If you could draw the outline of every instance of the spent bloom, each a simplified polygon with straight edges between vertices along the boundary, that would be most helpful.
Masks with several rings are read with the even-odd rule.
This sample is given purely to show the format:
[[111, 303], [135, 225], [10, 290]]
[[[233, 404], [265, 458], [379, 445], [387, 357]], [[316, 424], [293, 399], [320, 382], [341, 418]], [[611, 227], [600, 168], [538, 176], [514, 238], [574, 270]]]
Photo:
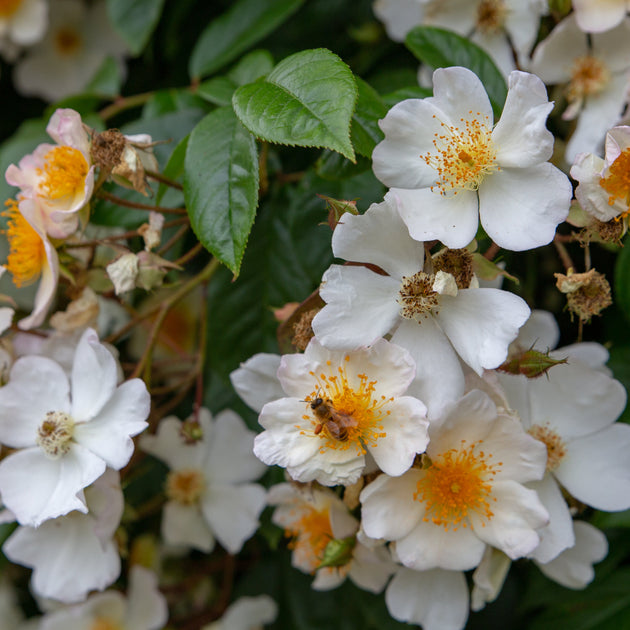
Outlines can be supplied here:
[[181, 432], [182, 424], [175, 416], [161, 420], [156, 435], [145, 435], [141, 440], [142, 449], [165, 462], [171, 469], [166, 482], [167, 502], [163, 511], [162, 533], [166, 542], [172, 545], [189, 546], [208, 552], [214, 547], [215, 538], [231, 553], [238, 552], [246, 540], [252, 536], [258, 527], [258, 518], [267, 501], [264, 487], [251, 482], [261, 476], [265, 468], [252, 453], [254, 433], [247, 429], [242, 419], [232, 411], [222, 411], [214, 420], [207, 409], [201, 407], [198, 419], [202, 437], [192, 443], [186, 443]]
[[291, 354], [282, 356], [277, 376], [287, 397], [267, 403], [262, 409], [258, 420], [265, 430], [255, 438], [254, 452], [265, 464], [285, 467], [293, 479], [304, 482], [316, 480], [324, 485], [349, 484], [356, 482], [364, 470], [368, 452], [380, 469], [391, 475], [400, 475], [411, 466], [417, 452], [423, 452], [428, 440], [425, 404], [414, 398], [403, 395], [414, 378], [415, 368], [414, 363], [407, 350], [381, 339], [369, 347], [350, 352], [327, 350], [313, 338], [303, 354]]
[[116, 361], [109, 350], [100, 343], [94, 330], [88, 328], [82, 336], [76, 350], [70, 379], [57, 362], [42, 356], [27, 356], [18, 359], [12, 367], [9, 383], [0, 389], [0, 442], [16, 450], [0, 462], [0, 492], [4, 503], [14, 514], [19, 524], [36, 527], [46, 520], [77, 510], [84, 513], [88, 511], [82, 491], [104, 473], [107, 466], [116, 470], [126, 465], [135, 447], [131, 438], [145, 428], [151, 400], [141, 379], [132, 379], [117, 387], [118, 370]]
[[380, 123], [386, 138], [376, 146], [372, 156], [374, 173], [397, 197], [401, 216], [413, 238], [420, 241], [438, 239], [449, 247], [458, 248], [467, 246], [476, 236], [479, 219], [487, 234], [500, 246], [517, 252], [548, 244], [554, 236], [556, 227], [568, 214], [572, 191], [568, 178], [548, 161], [553, 151], [553, 135], [546, 128], [546, 119], [553, 106], [548, 100], [544, 84], [534, 75], [517, 71], [510, 73], [508, 94], [500, 120], [493, 126], [493, 111], [485, 88], [476, 75], [466, 68], [453, 67], [436, 70], [433, 75], [434, 97], [405, 100], [394, 106]]
[[545, 40], [535, 49], [529, 69], [537, 75], [547, 84], [564, 85], [568, 105], [562, 117], [569, 120], [577, 118], [577, 125], [567, 145], [565, 158], [571, 164], [578, 154], [597, 151], [604, 138], [606, 131], [618, 122], [627, 102], [627, 87], [630, 70], [630, 19], [625, 19], [611, 31], [588, 35], [580, 30], [577, 24], [575, 14], [571, 14], [559, 23]]
[[395, 541], [395, 554], [405, 566], [418, 570], [434, 569], [467, 570], [476, 567], [481, 561], [487, 544], [502, 550], [513, 559], [529, 555], [536, 547], [540, 540], [536, 530], [548, 523], [548, 515], [534, 491], [522, 484], [541, 478], [544, 472], [546, 454], [543, 446], [524, 432], [518, 421], [499, 411], [489, 397], [479, 390], [473, 390], [453, 405], [443, 417], [431, 422], [429, 443], [421, 468], [414, 467], [400, 477], [379, 476], [361, 492], [362, 526], [366, 534], [372, 538]]
[[413, 240], [396, 210], [396, 197], [390, 192], [382, 203], [373, 205], [362, 215], [344, 214], [333, 234], [333, 252], [336, 257], [377, 266], [390, 275], [383, 275], [363, 266], [333, 266], [324, 274], [320, 294], [326, 305], [315, 317], [312, 325], [317, 339], [325, 346], [336, 349], [351, 349], [370, 344], [382, 336], [392, 332], [392, 341], [408, 350], [416, 362], [416, 387], [431, 412], [462, 394], [464, 379], [459, 357], [478, 373], [497, 366], [505, 359], [508, 347], [529, 315], [529, 308], [521, 298], [509, 292], [491, 288], [478, 288], [472, 268], [472, 257], [465, 251], [446, 250], [425, 260], [423, 243]]
[[94, 169], [90, 155], [90, 141], [79, 114], [72, 109], [57, 109], [47, 125], [47, 131], [56, 144], [43, 143], [38, 146], [34, 152], [21, 159], [18, 167], [11, 163], [6, 172], [6, 179], [9, 184], [21, 188], [19, 205], [21, 213], [40, 214], [46, 231], [53, 238], [65, 238], [75, 231], [78, 225], [78, 212], [89, 202], [94, 186]]
[[577, 199], [584, 210], [602, 222], [607, 222], [613, 219], [626, 218], [630, 212], [630, 126], [619, 126], [611, 129], [606, 133], [605, 150], [605, 160], [591, 153], [582, 153], [577, 156], [570, 173], [579, 183], [575, 193]]

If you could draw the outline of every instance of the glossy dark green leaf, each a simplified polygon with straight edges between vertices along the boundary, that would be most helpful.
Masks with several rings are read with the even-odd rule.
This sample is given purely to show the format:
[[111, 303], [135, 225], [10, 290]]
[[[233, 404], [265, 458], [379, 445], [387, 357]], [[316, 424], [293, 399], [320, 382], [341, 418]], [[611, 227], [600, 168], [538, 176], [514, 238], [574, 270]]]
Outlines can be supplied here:
[[270, 142], [295, 146], [319, 147], [332, 149], [354, 161], [355, 157], [350, 138], [350, 125], [357, 98], [357, 89], [353, 74], [341, 59], [326, 49], [316, 49], [299, 52], [284, 59], [264, 78], [241, 87], [233, 94], [233, 107], [241, 122], [256, 136]]
[[[184, 164], [186, 151], [189, 137], [187, 136], [178, 143], [161, 174], [172, 180], [180, 180], [184, 172]], [[174, 206], [173, 201], [183, 202], [183, 192], [175, 189], [164, 184], [160, 184], [156, 198], [156, 204], [160, 204], [163, 202], [170, 207]]]
[[374, 148], [385, 136], [377, 123], [387, 114], [388, 108], [380, 96], [369, 84], [357, 77], [356, 81], [358, 90], [358, 96], [356, 108], [352, 118], [351, 129], [351, 139], [357, 154], [370, 158]]
[[496, 118], [501, 114], [507, 93], [507, 87], [506, 82], [496, 65], [485, 51], [469, 40], [448, 30], [434, 27], [418, 26], [411, 30], [407, 35], [405, 42], [410, 51], [421, 61], [435, 69], [444, 67], [457, 66], [462, 66], [470, 69], [479, 77], [489, 96]]
[[287, 19], [300, 7], [304, 0], [237, 0], [228, 11], [209, 24], [196, 43], [189, 61], [189, 73], [192, 79], [198, 79], [218, 70], [237, 58], [245, 51], [270, 33]]
[[190, 133], [185, 159], [184, 190], [186, 205], [193, 230], [202, 244], [237, 276], [255, 215], [258, 201], [258, 163], [255, 139], [240, 123], [230, 108], [220, 108], [206, 116]]
[[630, 242], [626, 238], [626, 246], [621, 249], [616, 262], [614, 276], [614, 290], [615, 304], [622, 312], [627, 319], [630, 320]]
[[107, 7], [108, 15], [115, 29], [124, 39], [134, 55], [138, 55], [144, 48], [148, 41], [160, 18], [165, 0], [107, 0]]

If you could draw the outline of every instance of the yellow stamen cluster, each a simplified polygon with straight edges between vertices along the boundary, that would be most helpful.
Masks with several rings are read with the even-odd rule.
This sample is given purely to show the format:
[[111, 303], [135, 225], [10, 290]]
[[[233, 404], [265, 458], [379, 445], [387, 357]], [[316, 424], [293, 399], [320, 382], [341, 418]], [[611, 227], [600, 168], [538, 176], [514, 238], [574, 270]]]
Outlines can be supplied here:
[[63, 56], [71, 56], [77, 52], [81, 48], [82, 42], [80, 34], [75, 30], [69, 27], [60, 27], [53, 36], [54, 45], [58, 53]]
[[546, 471], [551, 472], [556, 469], [566, 454], [566, 446], [560, 435], [559, 435], [548, 426], [534, 425], [527, 431], [531, 436], [543, 443], [547, 449], [547, 456]]
[[[375, 387], [378, 381], [370, 381], [366, 374], [358, 374], [350, 378], [345, 366], [337, 366], [336, 371], [329, 360], [326, 365], [331, 371], [327, 374], [323, 371], [319, 374], [311, 372], [316, 382], [316, 389], [306, 397], [309, 414], [303, 416], [303, 420], [310, 420], [313, 427], [313, 433], [324, 441], [321, 450], [322, 454], [328, 448], [344, 450], [351, 448], [356, 450], [357, 455], [366, 454], [365, 445], [375, 448], [379, 439], [386, 436], [382, 422], [383, 418], [392, 412], [384, 408], [394, 399], [383, 396], [375, 396]], [[332, 422], [336, 422], [335, 418], [341, 417], [339, 423], [343, 424], [344, 440], [335, 439], [324, 423], [323, 429], [317, 429], [323, 422], [314, 412], [310, 403], [318, 398], [326, 401], [332, 413], [330, 417]], [[349, 362], [347, 354], [344, 361]], [[342, 420], [347, 416], [347, 422]]]
[[12, 16], [18, 9], [22, 3], [22, 0], [0, 0], [0, 18], [8, 18]]
[[79, 150], [69, 146], [56, 146], [46, 154], [44, 167], [37, 170], [43, 180], [40, 185], [41, 191], [49, 198], [55, 200], [67, 198], [71, 199], [82, 192], [89, 169], [87, 162]]
[[438, 305], [438, 293], [432, 288], [435, 281], [435, 275], [420, 271], [412, 276], [402, 278], [402, 282], [397, 301], [401, 307], [401, 316], [405, 318], [419, 321], [423, 318], [428, 317], [428, 313], [434, 310]]
[[451, 193], [456, 194], [462, 190], [477, 190], [485, 177], [499, 168], [496, 162], [496, 151], [491, 137], [492, 129], [492, 122], [490, 118], [478, 112], [474, 115], [471, 109], [469, 119], [460, 118], [459, 124], [455, 126], [440, 122], [442, 132], [436, 133], [433, 142], [436, 152], [428, 152], [420, 157], [427, 165], [436, 170], [438, 174], [435, 185], [430, 189], [444, 195]]
[[8, 237], [10, 252], [5, 266], [12, 276], [14, 284], [19, 288], [35, 282], [41, 274], [46, 258], [44, 243], [40, 236], [25, 218], [21, 214], [16, 200], [11, 199], [5, 202], [7, 209], [1, 214], [8, 219], [5, 233]]
[[487, 34], [493, 34], [502, 29], [504, 25], [507, 13], [507, 9], [504, 0], [482, 0], [477, 9], [476, 23], [477, 29]]
[[117, 622], [111, 619], [106, 618], [102, 617], [98, 617], [93, 621], [89, 627], [89, 630], [123, 630], [123, 627]]
[[618, 199], [629, 208], [616, 218], [618, 220], [626, 216], [630, 213], [630, 149], [625, 149], [609, 167], [607, 175], [599, 181], [600, 186], [609, 193], [608, 204], [613, 205]]
[[304, 514], [285, 530], [285, 536], [292, 539], [288, 546], [296, 552], [306, 564], [310, 566], [313, 573], [321, 563], [327, 544], [334, 538], [330, 521], [329, 508], [318, 510], [311, 507], [305, 509]]
[[173, 471], [168, 474], [166, 485], [166, 493], [168, 498], [183, 505], [191, 505], [197, 502], [201, 496], [205, 488], [205, 481], [203, 475], [199, 470], [190, 468]]
[[606, 65], [600, 60], [590, 55], [586, 55], [575, 59], [571, 73], [571, 79], [568, 87], [567, 98], [569, 102], [578, 101], [589, 95], [594, 95], [602, 91], [610, 79], [610, 73]]
[[422, 478], [418, 481], [414, 499], [425, 504], [426, 512], [423, 520], [455, 531], [460, 527], [472, 527], [467, 517], [472, 513], [486, 520], [490, 520], [494, 515], [491, 509], [491, 502], [496, 501], [492, 496], [492, 480], [502, 463], [491, 463], [492, 455], [480, 450], [481, 440], [467, 446], [464, 439], [460, 448], [453, 448], [431, 459], [431, 463], [423, 472]]

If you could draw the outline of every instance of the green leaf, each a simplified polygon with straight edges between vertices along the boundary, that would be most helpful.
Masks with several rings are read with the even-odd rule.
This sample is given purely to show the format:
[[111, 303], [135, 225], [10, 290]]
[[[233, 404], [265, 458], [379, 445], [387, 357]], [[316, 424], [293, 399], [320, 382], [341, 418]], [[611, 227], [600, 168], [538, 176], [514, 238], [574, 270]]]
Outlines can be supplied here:
[[184, 187], [186, 204], [192, 227], [201, 243], [237, 276], [255, 215], [258, 201], [258, 160], [255, 140], [240, 123], [231, 109], [226, 107], [210, 113], [193, 129], [188, 142], [185, 159]]
[[358, 96], [356, 110], [353, 115], [351, 127], [351, 135], [353, 144], [358, 154], [370, 158], [375, 146], [385, 137], [377, 122], [387, 115], [388, 109], [380, 96], [373, 88], [360, 78], [356, 77], [356, 81], [358, 89]]
[[420, 26], [411, 30], [407, 35], [405, 42], [409, 50], [421, 61], [435, 69], [453, 66], [463, 66], [473, 71], [479, 78], [483, 84], [489, 96], [496, 118], [500, 116], [507, 94], [507, 86], [503, 76], [487, 53], [478, 46], [467, 39], [450, 31], [436, 27]]
[[107, 7], [108, 15], [115, 29], [123, 38], [129, 47], [133, 55], [137, 55], [143, 50], [159, 20], [165, 0], [107, 0]]
[[85, 92], [104, 97], [114, 97], [120, 94], [120, 88], [122, 84], [122, 77], [119, 64], [113, 57], [107, 57], [103, 62], [87, 86]]
[[240, 86], [256, 80], [270, 72], [273, 67], [273, 59], [269, 51], [256, 50], [243, 57], [225, 76], [215, 77], [201, 83], [198, 87], [196, 93], [206, 100], [220, 106], [231, 104], [233, 92]]
[[300, 52], [285, 58], [265, 78], [241, 87], [234, 93], [233, 102], [234, 109], [241, 122], [256, 136], [270, 142], [295, 146], [322, 147], [334, 150], [355, 161], [354, 150], [350, 141], [350, 125], [357, 98], [357, 87], [352, 73], [339, 57], [325, 49], [315, 49]]
[[[166, 177], [173, 180], [177, 180], [184, 174], [184, 162], [189, 136], [185, 136], [178, 144], [173, 151], [162, 173]], [[178, 204], [180, 200], [183, 204], [183, 193], [164, 184], [160, 184], [156, 198], [155, 205], [160, 205], [165, 196], [170, 197], [174, 195]], [[173, 206], [174, 204], [169, 200], [166, 205]]]
[[215, 72], [239, 56], [245, 51], [274, 30], [287, 19], [300, 7], [304, 0], [237, 0], [228, 11], [212, 22], [202, 33], [195, 45], [189, 63], [189, 74], [192, 79], [197, 79]]

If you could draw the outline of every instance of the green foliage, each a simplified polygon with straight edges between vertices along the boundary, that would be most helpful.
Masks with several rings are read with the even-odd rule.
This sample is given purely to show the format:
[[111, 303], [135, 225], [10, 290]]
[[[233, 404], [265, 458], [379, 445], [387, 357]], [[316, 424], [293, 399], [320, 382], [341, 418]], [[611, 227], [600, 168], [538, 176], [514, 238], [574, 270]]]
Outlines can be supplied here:
[[185, 200], [192, 227], [201, 243], [236, 275], [238, 274], [258, 203], [258, 172], [257, 153], [254, 139], [235, 117], [233, 111], [226, 107], [212, 112], [197, 125], [190, 135], [185, 158]]
[[627, 319], [630, 320], [630, 244], [626, 238], [626, 246], [622, 248], [617, 258], [614, 274], [614, 289], [615, 303]]
[[488, 94], [496, 117], [500, 116], [507, 93], [507, 86], [505, 80], [495, 64], [485, 51], [469, 40], [448, 30], [434, 27], [420, 26], [411, 30], [406, 37], [406, 44], [410, 51], [421, 61], [435, 69], [452, 66], [462, 66], [470, 69], [480, 78]]
[[281, 61], [265, 78], [241, 87], [233, 94], [233, 106], [241, 122], [257, 137], [275, 143], [295, 146], [322, 147], [334, 150], [354, 161], [355, 155], [350, 139], [350, 125], [357, 98], [357, 88], [352, 72], [337, 56], [325, 49], [313, 49], [294, 54]]
[[115, 59], [111, 57], [107, 57], [86, 88], [86, 92], [88, 92], [103, 97], [114, 97], [119, 94], [123, 78], [121, 72], [120, 66]]
[[131, 51], [135, 56], [143, 50], [147, 43], [160, 18], [165, 0], [107, 0], [107, 8], [109, 17], [114, 27], [125, 40]]
[[236, 59], [242, 53], [266, 36], [287, 19], [300, 7], [304, 0], [239, 0], [231, 6], [230, 10], [209, 24], [196, 43], [189, 62], [189, 74], [194, 80], [209, 75]]

